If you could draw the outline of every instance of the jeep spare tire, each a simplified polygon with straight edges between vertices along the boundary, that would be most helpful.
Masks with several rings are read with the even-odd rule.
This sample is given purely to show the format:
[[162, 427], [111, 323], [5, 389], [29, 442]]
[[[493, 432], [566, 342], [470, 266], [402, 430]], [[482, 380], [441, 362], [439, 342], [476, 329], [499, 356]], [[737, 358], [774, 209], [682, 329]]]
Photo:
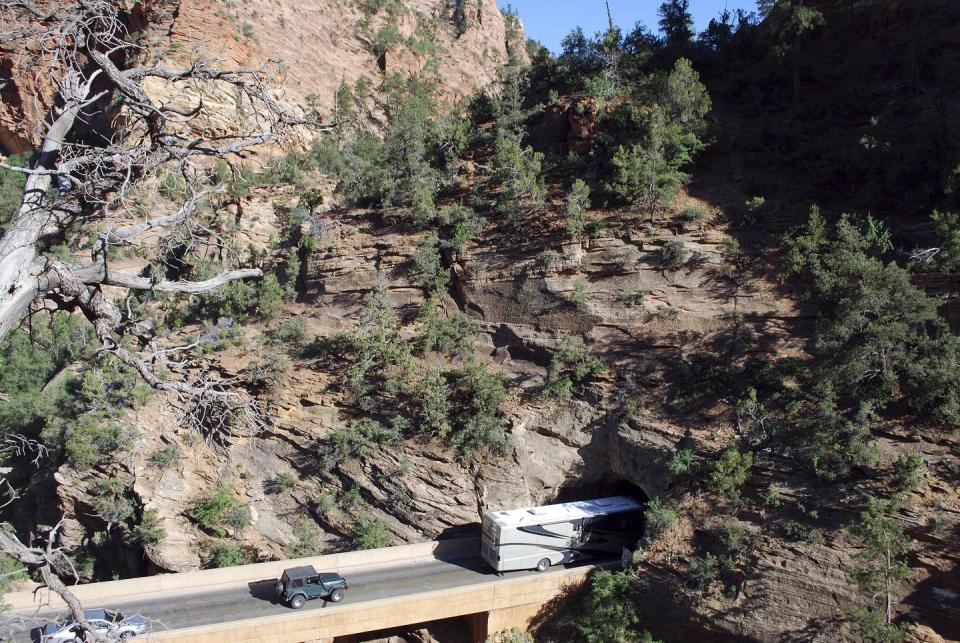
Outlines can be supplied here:
[[336, 589], [329, 595], [329, 600], [332, 602], [337, 603], [343, 600], [344, 596], [344, 593], [342, 589]]
[[275, 583], [274, 587], [275, 591], [276, 594], [282, 596], [283, 594], [283, 585], [282, 581], [278, 579]]
[[305, 596], [298, 594], [290, 599], [289, 604], [293, 609], [299, 609], [303, 607], [305, 603]]

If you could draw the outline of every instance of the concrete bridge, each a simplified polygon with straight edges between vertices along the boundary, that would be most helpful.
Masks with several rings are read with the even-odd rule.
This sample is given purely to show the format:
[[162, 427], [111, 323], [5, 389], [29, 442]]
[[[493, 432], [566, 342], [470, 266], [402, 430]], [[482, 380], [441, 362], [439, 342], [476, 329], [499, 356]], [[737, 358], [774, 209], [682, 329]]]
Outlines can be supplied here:
[[[359, 634], [459, 617], [466, 619], [472, 641], [483, 642], [488, 635], [514, 627], [525, 628], [547, 602], [581, 584], [593, 566], [558, 567], [544, 572], [513, 572], [498, 576], [479, 559], [479, 538], [461, 538], [374, 550], [124, 580], [78, 586], [73, 589], [85, 607], [115, 609], [127, 614], [137, 613], [149, 620], [152, 628], [144, 640], [183, 643], [190, 641], [288, 643], [318, 642], [349, 643]], [[316, 599], [297, 612], [273, 600], [273, 582], [286, 567], [308, 563], [321, 571], [337, 571], [345, 577], [350, 587], [344, 602], [334, 605]], [[8, 593], [3, 599], [20, 615], [51, 619], [64, 609], [58, 597], [43, 591]], [[29, 633], [25, 628], [18, 633], [21, 640], [29, 640]]]

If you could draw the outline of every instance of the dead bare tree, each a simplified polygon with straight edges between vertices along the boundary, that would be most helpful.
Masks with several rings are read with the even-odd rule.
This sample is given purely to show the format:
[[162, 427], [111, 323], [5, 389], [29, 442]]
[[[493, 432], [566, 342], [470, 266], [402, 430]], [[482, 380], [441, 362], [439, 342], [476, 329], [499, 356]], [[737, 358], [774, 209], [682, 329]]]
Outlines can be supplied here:
[[[223, 71], [209, 59], [196, 58], [187, 68], [170, 69], [158, 64], [125, 67], [142, 53], [121, 21], [123, 3], [118, 0], [87, 0], [39, 5], [27, 0], [0, 0], [0, 49], [30, 58], [31, 67], [42, 66], [58, 84], [58, 104], [43, 127], [41, 149], [32, 167], [0, 166], [26, 175], [22, 204], [0, 241], [0, 339], [35, 305], [80, 311], [92, 322], [103, 347], [139, 373], [152, 387], [188, 396], [207, 395], [218, 386], [209, 380], [199, 387], [182, 380], [166, 380], [156, 377], [153, 365], [118, 342], [139, 327], [102, 292], [103, 285], [165, 293], [206, 293], [233, 280], [262, 277], [260, 268], [231, 269], [201, 281], [174, 281], [111, 269], [110, 247], [129, 245], [149, 235], [180, 239], [206, 236], [208, 246], [218, 233], [202, 225], [197, 211], [223, 190], [211, 184], [205, 167], [218, 158], [234, 163], [265, 143], [281, 141], [294, 126], [311, 124], [305, 118], [288, 113], [277, 101], [268, 82], [271, 69]], [[129, 199], [132, 191], [144, 180], [161, 170], [181, 182], [186, 198], [177, 211], [132, 217]], [[50, 241], [96, 227], [102, 227], [88, 264], [67, 263], [43, 252]], [[231, 92], [237, 106], [237, 130], [212, 134], [203, 124], [205, 92], [212, 89]], [[90, 143], [89, 117], [107, 111], [104, 99], [110, 96], [113, 128], [99, 144]], [[166, 99], [152, 97], [143, 86], [148, 79], [161, 82], [169, 95]], [[195, 103], [187, 109], [179, 105], [184, 101]], [[163, 247], [163, 237], [154, 244]]]
[[[124, 22], [127, 4], [121, 0], [84, 0], [64, 1], [0, 0], [0, 54], [18, 59], [15, 68], [41, 74], [56, 86], [56, 104], [38, 133], [40, 148], [29, 168], [0, 162], [0, 167], [26, 175], [22, 201], [0, 241], [0, 340], [33, 311], [38, 309], [80, 311], [92, 325], [103, 350], [137, 372], [154, 389], [172, 392], [184, 403], [188, 417], [207, 417], [206, 404], [235, 407], [245, 400], [225, 382], [195, 369], [170, 367], [170, 358], [189, 352], [152, 346], [148, 327], [104, 293], [104, 286], [164, 293], [207, 293], [233, 280], [262, 277], [257, 267], [227, 269], [204, 280], [169, 279], [113, 269], [110, 248], [145, 243], [155, 250], [186, 239], [198, 245], [218, 244], [217, 232], [205, 223], [201, 211], [221, 195], [223, 188], [210, 179], [210, 167], [220, 159], [232, 167], [266, 144], [283, 144], [295, 126], [323, 127], [282, 107], [272, 86], [280, 69], [272, 64], [257, 70], [220, 70], [215, 60], [194, 55], [189, 65], [176, 66], [146, 61], [148, 52], [136, 43]], [[0, 534], [0, 549], [40, 573], [46, 584], [63, 597], [78, 623], [83, 623], [82, 609], [54, 572], [66, 557], [55, 546], [56, 528], [43, 548], [29, 547], [8, 534]], [[176, 177], [185, 198], [174, 211], [141, 213], [131, 207], [133, 192], [160, 173]], [[216, 93], [229, 95], [236, 104], [235, 126], [224, 132], [211, 127], [204, 97]], [[89, 262], [68, 262], [48, 252], [55, 242], [97, 232]], [[142, 4], [163, 12], [165, 0]], [[98, 129], [90, 126], [93, 121], [110, 125]]]

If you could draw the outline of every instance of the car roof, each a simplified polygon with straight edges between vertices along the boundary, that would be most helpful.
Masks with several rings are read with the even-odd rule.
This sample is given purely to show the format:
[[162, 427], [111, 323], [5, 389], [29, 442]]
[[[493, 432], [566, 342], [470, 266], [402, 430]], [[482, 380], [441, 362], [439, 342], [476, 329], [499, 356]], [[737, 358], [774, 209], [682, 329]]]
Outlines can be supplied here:
[[340, 580], [343, 578], [337, 573], [319, 573], [318, 576], [320, 580], [324, 582], [336, 580]]
[[88, 620], [107, 620], [107, 610], [103, 609], [88, 609], [84, 611], [84, 618]]
[[291, 579], [295, 579], [316, 576], [317, 572], [312, 565], [305, 565], [303, 566], [294, 567], [284, 570], [284, 575]]

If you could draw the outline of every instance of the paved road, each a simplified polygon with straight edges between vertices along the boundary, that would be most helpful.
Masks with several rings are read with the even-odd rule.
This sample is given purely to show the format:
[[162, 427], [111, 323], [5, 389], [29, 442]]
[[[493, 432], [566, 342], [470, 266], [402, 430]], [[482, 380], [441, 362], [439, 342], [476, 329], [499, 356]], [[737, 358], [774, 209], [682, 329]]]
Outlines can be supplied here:
[[[139, 614], [151, 621], [153, 630], [174, 629], [288, 613], [293, 610], [275, 601], [274, 588], [275, 578], [266, 578], [246, 585], [236, 585], [214, 592], [210, 591], [169, 595], [147, 599], [133, 597], [126, 601], [115, 601], [108, 605], [87, 605], [84, 607], [114, 609], [126, 614]], [[378, 600], [420, 592], [472, 585], [496, 579], [496, 574], [477, 556], [446, 560], [432, 560], [395, 566], [370, 568], [344, 573], [349, 589], [342, 605], [355, 602]], [[303, 610], [320, 609], [337, 609], [339, 606], [320, 600], [307, 601]], [[504, 577], [515, 578], [538, 573], [533, 571], [507, 572]], [[17, 641], [31, 641], [30, 633], [22, 628], [17, 634]], [[39, 614], [45, 621], [54, 618], [61, 612], [51, 611]]]

